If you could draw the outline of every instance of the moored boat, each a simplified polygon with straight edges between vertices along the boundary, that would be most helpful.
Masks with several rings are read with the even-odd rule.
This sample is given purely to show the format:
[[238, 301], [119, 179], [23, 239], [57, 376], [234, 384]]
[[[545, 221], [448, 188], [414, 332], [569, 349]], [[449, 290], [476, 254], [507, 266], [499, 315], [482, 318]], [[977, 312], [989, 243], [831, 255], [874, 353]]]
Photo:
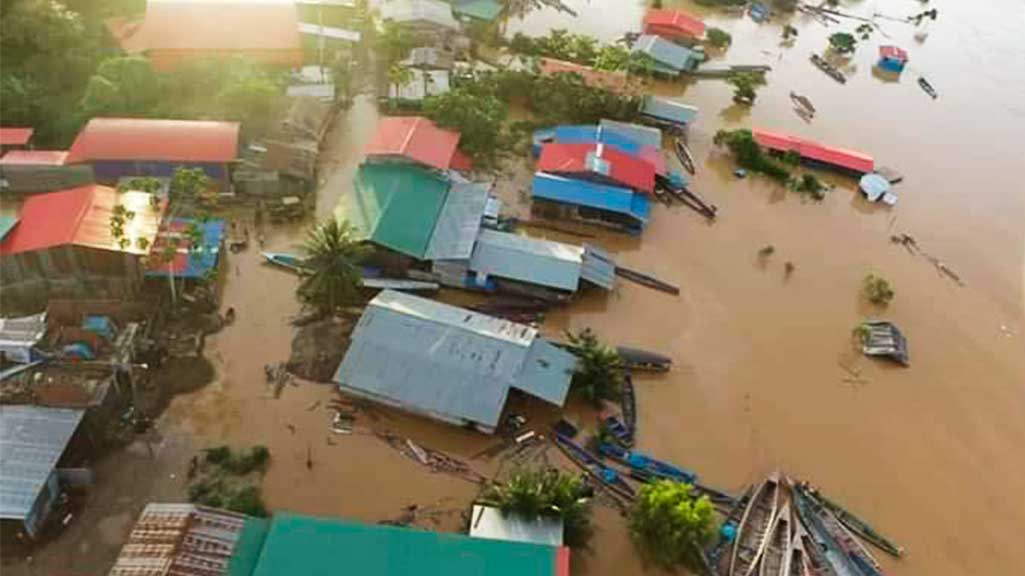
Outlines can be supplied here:
[[794, 493], [801, 519], [821, 546], [825, 560], [836, 574], [856, 576], [883, 576], [878, 563], [824, 506], [810, 497], [801, 487], [797, 486]]
[[806, 111], [809, 115], [813, 116], [816, 112], [816, 110], [810, 99], [804, 96], [791, 91], [790, 96], [791, 100], [793, 101]]
[[762, 555], [768, 543], [770, 527], [779, 507], [780, 493], [780, 481], [778, 472], [772, 474], [761, 483], [750, 500], [739, 525], [731, 556], [729, 576], [750, 576], [755, 573]]
[[690, 174], [694, 175], [696, 172], [695, 164], [693, 156], [690, 150], [687, 146], [682, 137], [678, 136], [674, 138], [674, 150], [679, 160], [683, 166]]
[[791, 518], [794, 529], [789, 548], [786, 552], [784, 560], [784, 565], [781, 572], [781, 576], [812, 576], [812, 568], [809, 562], [804, 542], [807, 533], [801, 524], [796, 515], [792, 513]]
[[770, 528], [768, 542], [760, 562], [759, 576], [786, 576], [783, 570], [787, 567], [785, 561], [791, 546], [791, 511], [789, 503], [785, 503], [779, 510]]
[[636, 434], [636, 399], [631, 374], [624, 374], [621, 390], [621, 408], [624, 422], [631, 445]]
[[302, 272], [305, 268], [305, 260], [299, 256], [293, 254], [277, 252], [261, 252], [262, 256], [270, 263], [297, 272]]
[[858, 536], [880, 549], [896, 557], [902, 557], [904, 549], [881, 534], [866, 522], [825, 496], [817, 490], [808, 490], [810, 494], [817, 500], [831, 510], [838, 520]]
[[672, 363], [672, 359], [666, 356], [645, 350], [621, 346], [617, 346], [616, 349], [620, 356], [624, 367], [628, 370], [650, 372], [664, 372], [669, 371]]
[[927, 93], [930, 97], [934, 99], [938, 98], [938, 94], [933, 86], [923, 77], [918, 77], [918, 83], [922, 90]]
[[692, 472], [643, 454], [625, 449], [610, 443], [600, 442], [598, 448], [600, 454], [624, 465], [631, 469], [649, 473], [654, 476], [681, 482], [693, 483], [698, 476]]
[[606, 465], [597, 457], [564, 435], [554, 432], [553, 438], [556, 445], [565, 455], [579, 467], [586, 471], [601, 484], [628, 503], [636, 497], [635, 491], [616, 470]]

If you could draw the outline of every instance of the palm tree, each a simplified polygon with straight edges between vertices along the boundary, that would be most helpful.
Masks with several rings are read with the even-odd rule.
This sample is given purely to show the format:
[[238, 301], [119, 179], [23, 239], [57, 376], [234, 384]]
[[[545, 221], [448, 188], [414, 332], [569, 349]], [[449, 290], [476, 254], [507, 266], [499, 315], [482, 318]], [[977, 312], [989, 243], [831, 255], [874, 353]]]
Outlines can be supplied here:
[[585, 398], [596, 405], [600, 405], [603, 399], [618, 400], [623, 382], [623, 371], [622, 360], [616, 350], [600, 342], [592, 330], [588, 328], [577, 334], [567, 332], [567, 336], [579, 360], [570, 385]]
[[305, 255], [304, 270], [301, 281], [297, 289], [297, 296], [304, 306], [312, 307], [322, 314], [332, 314], [341, 308], [358, 302], [362, 272], [360, 264], [368, 254], [368, 249], [355, 239], [355, 229], [346, 221], [339, 221], [332, 219], [310, 231], [302, 248]]

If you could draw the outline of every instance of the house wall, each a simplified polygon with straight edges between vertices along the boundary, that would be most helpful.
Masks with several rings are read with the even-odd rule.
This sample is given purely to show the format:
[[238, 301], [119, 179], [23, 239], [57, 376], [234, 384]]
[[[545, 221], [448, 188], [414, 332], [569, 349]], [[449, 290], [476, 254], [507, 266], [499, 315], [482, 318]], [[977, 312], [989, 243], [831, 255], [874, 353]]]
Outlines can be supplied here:
[[48, 249], [3, 256], [0, 260], [0, 276], [3, 280], [4, 299], [26, 305], [45, 302], [52, 297], [98, 297], [121, 298], [133, 294], [141, 283], [143, 269], [138, 255], [66, 245]]
[[24, 520], [25, 531], [33, 538], [37, 537], [42, 526], [52, 510], [53, 504], [59, 496], [60, 492], [56, 469], [53, 469], [50, 474], [45, 485], [39, 494], [31, 509]]
[[96, 182], [107, 185], [116, 185], [119, 179], [125, 177], [152, 177], [169, 178], [173, 176], [175, 170], [180, 167], [202, 169], [220, 190], [227, 190], [230, 186], [230, 176], [227, 164], [211, 163], [192, 163], [149, 161], [137, 161], [125, 160], [123, 161], [94, 161], [88, 162], [92, 167]]
[[386, 405], [411, 413], [423, 416], [458, 426], [470, 427], [486, 434], [493, 434], [496, 428], [484, 424], [465, 419], [428, 410], [420, 409], [405, 405], [394, 399], [370, 393], [347, 386], [343, 384], [338, 384], [341, 391], [348, 394]]
[[15, 166], [0, 166], [0, 191], [15, 193], [40, 193], [66, 189], [93, 183], [94, 178], [91, 166], [85, 165], [53, 166], [29, 165]]

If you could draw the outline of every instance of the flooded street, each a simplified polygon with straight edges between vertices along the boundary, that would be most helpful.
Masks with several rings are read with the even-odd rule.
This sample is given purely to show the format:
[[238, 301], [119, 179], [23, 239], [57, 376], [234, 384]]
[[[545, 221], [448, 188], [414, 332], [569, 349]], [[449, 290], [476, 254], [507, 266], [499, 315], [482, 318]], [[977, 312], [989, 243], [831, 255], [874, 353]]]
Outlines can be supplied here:
[[[659, 351], [674, 357], [671, 374], [637, 379], [639, 449], [696, 470], [708, 484], [736, 490], [777, 467], [816, 484], [908, 549], [900, 562], [879, 556], [888, 572], [897, 575], [1014, 574], [1025, 561], [1020, 535], [1025, 523], [1025, 457], [1025, 193], [1019, 177], [1025, 129], [1025, 13], [1019, 0], [983, 2], [933, 2], [941, 14], [921, 43], [910, 25], [881, 20], [883, 31], [860, 43], [846, 86], [835, 82], [808, 63], [808, 55], [823, 50], [828, 34], [857, 26], [852, 20], [828, 27], [798, 15], [793, 22], [800, 34], [792, 48], [779, 46], [780, 23], [762, 24], [677, 3], [733, 34], [733, 47], [714, 63], [773, 65], [751, 112], [732, 106], [730, 86], [718, 79], [655, 87], [702, 110], [688, 137], [699, 165], [694, 188], [719, 207], [719, 219], [710, 225], [686, 208], [657, 206], [642, 240], [609, 236], [598, 239], [624, 264], [681, 286], [679, 298], [621, 281], [613, 295], [590, 294], [549, 316], [545, 332], [592, 327], [607, 341]], [[273, 455], [263, 492], [269, 508], [376, 521], [398, 515], [406, 504], [464, 509], [477, 490], [468, 482], [429, 472], [370, 435], [337, 436], [329, 433], [331, 385], [290, 385], [274, 400], [265, 385], [263, 365], [288, 359], [296, 277], [263, 264], [257, 249], [230, 255], [224, 304], [239, 311], [236, 323], [208, 340], [208, 353], [219, 366], [219, 381], [198, 392], [176, 398], [161, 423], [163, 433], [186, 433], [198, 444], [266, 444]], [[905, 174], [893, 209], [865, 203], [852, 179], [827, 177], [839, 187], [817, 204], [756, 177], [736, 180], [731, 162], [711, 145], [716, 129], [754, 126], [783, 131], [866, 152]], [[886, 277], [897, 292], [884, 317], [900, 326], [909, 339], [912, 367], [898, 368], [865, 359], [852, 349], [851, 330], [866, 316], [879, 313], [858, 299], [861, 281], [871, 271]], [[329, 146], [331, 170], [323, 174], [317, 218], [328, 218], [350, 181], [376, 120], [373, 99], [364, 95], [342, 118]], [[558, 25], [608, 41], [640, 26], [642, 3], [571, 0], [580, 19], [539, 11], [507, 29], [538, 34]], [[621, 517], [599, 507], [594, 551], [574, 557], [574, 573], [591, 575], [635, 574], [643, 571]], [[390, 430], [467, 459], [491, 443], [488, 437], [383, 410], [378, 421], [362, 416], [358, 426]], [[879, 42], [908, 48], [911, 63], [897, 83], [871, 73]], [[939, 273], [929, 261], [890, 241], [890, 235], [905, 232], [961, 276], [963, 288]], [[905, 16], [921, 10], [921, 2], [847, 2], [842, 10]], [[267, 235], [267, 250], [290, 250], [301, 238], [301, 228], [272, 228]], [[807, 124], [791, 110], [790, 90], [809, 96], [819, 113]], [[924, 74], [941, 94], [933, 101], [914, 82]], [[503, 185], [505, 200], [517, 203], [516, 186]], [[760, 262], [757, 251], [774, 245], [774, 255]], [[439, 527], [459, 529], [457, 513]], [[472, 462], [486, 475], [498, 464]], [[787, 260], [797, 267], [789, 279], [783, 275]]]

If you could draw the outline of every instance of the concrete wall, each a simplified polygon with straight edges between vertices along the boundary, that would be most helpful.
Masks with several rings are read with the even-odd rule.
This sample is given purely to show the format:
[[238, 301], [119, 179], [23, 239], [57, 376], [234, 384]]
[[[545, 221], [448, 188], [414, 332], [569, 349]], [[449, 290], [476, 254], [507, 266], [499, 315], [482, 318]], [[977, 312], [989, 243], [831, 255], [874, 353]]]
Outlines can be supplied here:
[[2, 278], [5, 306], [16, 304], [31, 308], [33, 304], [44, 304], [52, 297], [91, 297], [122, 298], [134, 294], [141, 283], [143, 272], [139, 256], [135, 255], [76, 246], [66, 245], [48, 249], [3, 256], [0, 260], [0, 278]]

